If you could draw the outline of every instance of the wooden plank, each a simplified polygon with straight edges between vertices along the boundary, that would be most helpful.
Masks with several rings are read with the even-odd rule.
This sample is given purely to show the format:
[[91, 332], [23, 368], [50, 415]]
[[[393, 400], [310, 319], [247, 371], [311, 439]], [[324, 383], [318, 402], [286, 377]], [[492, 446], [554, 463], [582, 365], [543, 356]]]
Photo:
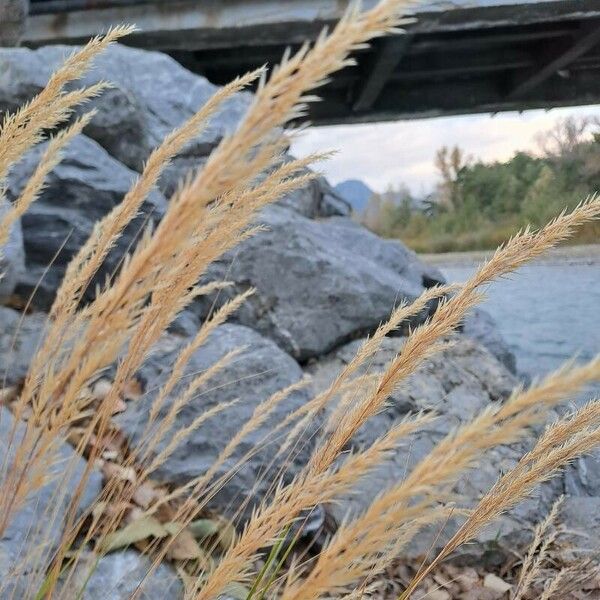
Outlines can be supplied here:
[[386, 38], [381, 41], [380, 48], [369, 74], [360, 87], [356, 95], [356, 99], [352, 107], [354, 112], [359, 112], [369, 110], [380, 95], [385, 85], [405, 54], [409, 46], [413, 36], [408, 33], [396, 35], [392, 37]]
[[590, 50], [600, 42], [600, 23], [597, 19], [592, 21], [585, 22], [582, 26], [580, 35], [572, 44], [555, 52], [552, 57], [541, 64], [524, 75], [507, 95], [509, 99], [521, 98], [547, 80], [560, 70], [566, 67]]

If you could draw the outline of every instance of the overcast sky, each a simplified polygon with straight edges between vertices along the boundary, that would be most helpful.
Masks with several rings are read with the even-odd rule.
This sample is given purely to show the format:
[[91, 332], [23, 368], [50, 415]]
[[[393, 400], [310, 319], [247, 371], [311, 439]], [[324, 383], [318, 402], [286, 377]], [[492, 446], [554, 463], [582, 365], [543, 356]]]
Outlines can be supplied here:
[[589, 106], [578, 108], [556, 109], [549, 111], [529, 111], [521, 114], [514, 112], [494, 115], [479, 115], [382, 123], [325, 127], [308, 129], [293, 143], [292, 153], [298, 157], [316, 150], [337, 149], [337, 154], [319, 167], [334, 184], [346, 179], [362, 179], [376, 191], [382, 192], [390, 185], [407, 184], [413, 192], [418, 194], [431, 191], [437, 178], [433, 163], [436, 150], [443, 145], [459, 145], [467, 154], [485, 161], [505, 160], [518, 150], [537, 151], [536, 134], [550, 128], [557, 119], [570, 115], [600, 115], [600, 106]]

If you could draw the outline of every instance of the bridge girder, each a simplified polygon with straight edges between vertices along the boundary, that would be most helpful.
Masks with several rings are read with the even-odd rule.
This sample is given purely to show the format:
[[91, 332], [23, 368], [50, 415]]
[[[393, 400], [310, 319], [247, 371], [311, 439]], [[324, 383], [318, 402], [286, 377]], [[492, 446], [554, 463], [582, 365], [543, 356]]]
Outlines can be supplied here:
[[[360, 66], [339, 72], [330, 84], [319, 91], [324, 100], [311, 106], [310, 120], [318, 124], [360, 122], [600, 103], [600, 0], [459, 0], [454, 10], [442, 10], [426, 3], [416, 12], [417, 21], [406, 26], [406, 33], [379, 40], [357, 57]], [[220, 84], [260, 64], [276, 64], [287, 46], [295, 47], [307, 39], [313, 39], [324, 26], [332, 24], [341, 16], [347, 2], [341, 0], [33, 0], [24, 42], [35, 47], [49, 42], [79, 43], [117, 23], [136, 23], [140, 30], [126, 41], [135, 46], [166, 51], [189, 68]], [[366, 9], [377, 0], [364, 0]]]

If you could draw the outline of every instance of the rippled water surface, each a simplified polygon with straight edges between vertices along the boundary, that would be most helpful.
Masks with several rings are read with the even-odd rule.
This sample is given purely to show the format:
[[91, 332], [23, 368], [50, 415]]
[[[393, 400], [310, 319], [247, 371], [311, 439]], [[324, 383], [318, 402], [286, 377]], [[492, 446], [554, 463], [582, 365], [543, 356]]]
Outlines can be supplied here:
[[[600, 262], [592, 259], [570, 263], [565, 261], [554, 264], [534, 264], [523, 268], [509, 279], [496, 282], [490, 288], [484, 308], [492, 314], [504, 336], [517, 358], [519, 370], [530, 375], [537, 375], [554, 369], [571, 357], [577, 355], [578, 360], [588, 360], [600, 351]], [[442, 270], [450, 281], [463, 281], [474, 271], [474, 264], [457, 266], [441, 266]]]

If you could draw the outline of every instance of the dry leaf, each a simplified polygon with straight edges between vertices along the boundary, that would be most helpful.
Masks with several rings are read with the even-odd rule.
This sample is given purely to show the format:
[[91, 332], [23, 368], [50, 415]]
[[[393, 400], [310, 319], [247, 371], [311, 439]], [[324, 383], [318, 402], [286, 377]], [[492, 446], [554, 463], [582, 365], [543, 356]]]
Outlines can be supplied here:
[[176, 537], [170, 543], [167, 553], [168, 558], [176, 560], [192, 560], [197, 559], [208, 560], [208, 555], [201, 549], [196, 540], [190, 531], [182, 527], [181, 524], [174, 522], [164, 523], [164, 528], [171, 535]]
[[504, 596], [504, 594], [494, 590], [478, 586], [467, 591], [463, 593], [459, 596], [460, 600], [498, 600]]
[[454, 577], [454, 579], [462, 591], [469, 591], [479, 584], [480, 579], [477, 573], [474, 569], [470, 568], [466, 568], [461, 572], [457, 573]]
[[126, 400], [134, 401], [139, 399], [143, 394], [142, 386], [139, 380], [134, 378], [127, 381], [123, 389], [123, 395]]
[[118, 398], [117, 398], [113, 406], [111, 411], [113, 415], [118, 414], [123, 412], [127, 409], [127, 405], [126, 404], [122, 399]]
[[487, 573], [484, 578], [483, 585], [484, 587], [503, 594], [511, 590], [512, 586], [496, 575], [491, 573]]
[[236, 538], [236, 531], [234, 526], [230, 521], [223, 517], [217, 517], [209, 519], [199, 519], [192, 522], [188, 527], [195, 538], [201, 542], [217, 536], [217, 542], [222, 550], [226, 550], [232, 546]]
[[91, 392], [92, 397], [97, 400], [100, 401], [104, 400], [110, 391], [112, 387], [112, 382], [105, 378], [97, 380], [93, 385]]
[[146, 481], [136, 488], [133, 497], [133, 501], [140, 506], [144, 508], [148, 508], [152, 502], [160, 497], [161, 493], [154, 485], [151, 481]]
[[438, 572], [438, 573], [433, 574], [433, 578], [437, 584], [443, 588], [448, 589], [452, 587], [452, 581], [442, 573]]
[[448, 591], [441, 589], [434, 589], [429, 591], [426, 597], [429, 600], [452, 600], [452, 598]]
[[9, 405], [12, 401], [16, 399], [17, 393], [17, 388], [14, 386], [10, 386], [8, 387], [0, 388], [0, 405]]
[[150, 537], [157, 538], [163, 538], [170, 534], [165, 527], [158, 521], [152, 517], [144, 517], [131, 522], [122, 529], [108, 535], [101, 544], [102, 549], [107, 552], [116, 549], [126, 547]]
[[135, 484], [137, 477], [134, 467], [124, 467], [113, 462], [105, 462], [102, 467], [102, 472], [105, 477], [109, 479], [113, 478], [122, 481], [128, 481]]

